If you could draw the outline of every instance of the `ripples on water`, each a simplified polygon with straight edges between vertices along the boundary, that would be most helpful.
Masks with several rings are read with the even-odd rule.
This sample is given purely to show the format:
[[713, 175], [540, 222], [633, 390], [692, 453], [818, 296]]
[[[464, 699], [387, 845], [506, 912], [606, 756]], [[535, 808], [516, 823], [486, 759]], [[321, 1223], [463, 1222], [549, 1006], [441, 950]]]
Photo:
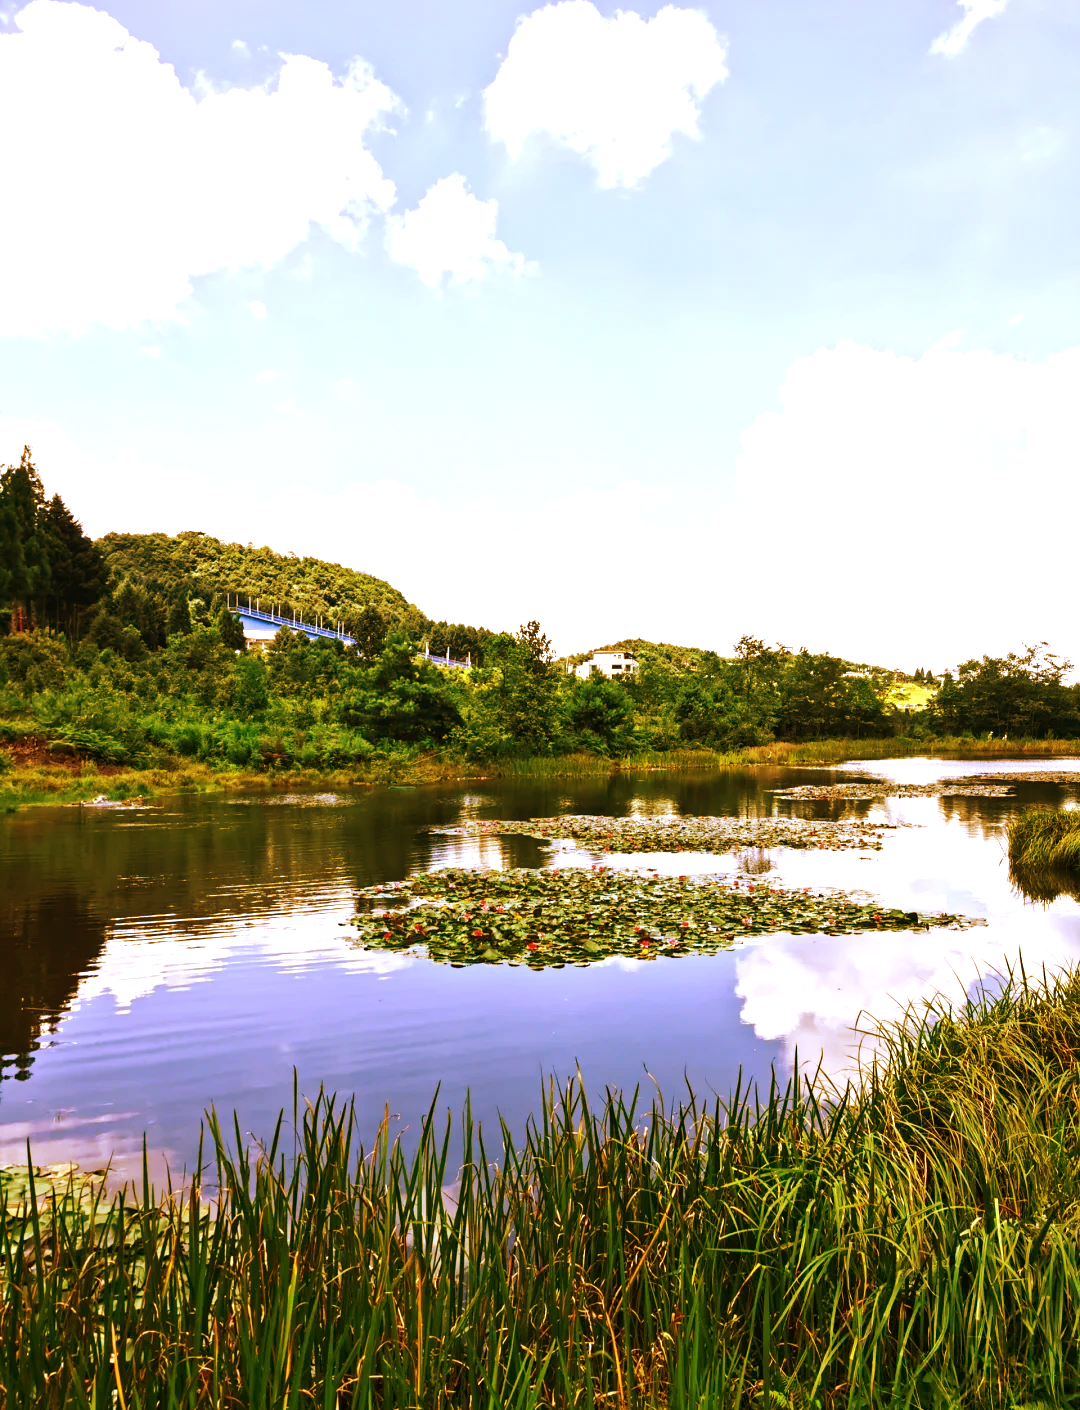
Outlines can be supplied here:
[[[1058, 806], [1078, 796], [1075, 786], [1020, 785], [1015, 798], [921, 798], [838, 802], [773, 800], [772, 789], [860, 772], [916, 783], [968, 773], [1077, 768], [1076, 762], [899, 760], [834, 771], [776, 770], [716, 775], [653, 775], [532, 785], [473, 782], [464, 787], [168, 800], [151, 809], [28, 809], [0, 821], [0, 1163], [21, 1158], [29, 1135], [38, 1160], [73, 1159], [135, 1172], [144, 1131], [159, 1164], [191, 1168], [202, 1110], [239, 1111], [243, 1129], [264, 1135], [291, 1094], [293, 1069], [306, 1093], [322, 1084], [357, 1098], [362, 1131], [373, 1131], [387, 1104], [408, 1136], [441, 1082], [440, 1103], [458, 1109], [467, 1087], [485, 1121], [501, 1113], [520, 1129], [546, 1075], [568, 1076], [579, 1062], [592, 1088], [655, 1082], [675, 1097], [688, 1077], [699, 1091], [727, 1093], [740, 1066], [759, 1079], [795, 1060], [840, 1074], [850, 1065], [859, 1024], [940, 992], [956, 997], [1021, 959], [1029, 972], [1074, 962], [1080, 954], [1080, 905], [1065, 897], [1046, 907], [1029, 905], [1009, 887], [1003, 827], [1024, 802]], [[794, 885], [858, 887], [904, 909], [952, 911], [988, 919], [977, 931], [843, 936], [776, 936], [728, 953], [661, 964], [624, 961], [542, 972], [494, 967], [451, 969], [415, 956], [361, 954], [339, 922], [351, 913], [356, 889], [432, 866], [543, 866], [554, 854], [532, 838], [430, 835], [426, 827], [470, 818], [547, 816], [557, 813], [766, 815], [774, 811], [810, 817], [856, 817], [917, 824], [888, 835], [881, 853], [778, 851], [707, 858], [638, 855], [608, 858], [609, 864], [671, 871], [752, 869]], [[558, 864], [590, 857], [561, 847]]]

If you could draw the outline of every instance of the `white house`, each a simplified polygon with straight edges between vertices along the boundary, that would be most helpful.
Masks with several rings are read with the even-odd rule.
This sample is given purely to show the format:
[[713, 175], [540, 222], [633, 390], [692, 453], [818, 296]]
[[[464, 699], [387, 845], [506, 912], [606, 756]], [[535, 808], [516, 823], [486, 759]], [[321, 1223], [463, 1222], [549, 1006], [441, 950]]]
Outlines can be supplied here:
[[575, 674], [582, 678], [588, 678], [592, 670], [596, 669], [607, 678], [615, 678], [638, 671], [638, 660], [632, 652], [612, 649], [598, 649], [593, 652], [591, 657], [574, 668]]

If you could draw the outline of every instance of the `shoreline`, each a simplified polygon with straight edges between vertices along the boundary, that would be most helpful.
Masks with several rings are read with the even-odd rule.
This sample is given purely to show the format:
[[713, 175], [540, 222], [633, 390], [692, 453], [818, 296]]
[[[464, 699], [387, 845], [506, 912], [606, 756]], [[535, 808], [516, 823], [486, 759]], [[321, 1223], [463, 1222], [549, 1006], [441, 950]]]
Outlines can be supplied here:
[[970, 759], [1055, 758], [1080, 757], [1080, 740], [977, 740], [961, 739], [911, 740], [901, 736], [888, 739], [779, 742], [722, 753], [708, 750], [649, 751], [614, 759], [589, 753], [479, 761], [424, 754], [411, 758], [391, 757], [348, 769], [285, 769], [253, 770], [171, 760], [166, 764], [141, 768], [98, 764], [84, 759], [16, 764], [0, 772], [0, 814], [23, 807], [89, 803], [102, 796], [108, 802], [181, 794], [279, 789], [358, 788], [393, 785], [420, 786], [445, 782], [611, 776], [620, 773], [759, 768], [826, 768], [852, 761], [868, 762], [917, 757]]

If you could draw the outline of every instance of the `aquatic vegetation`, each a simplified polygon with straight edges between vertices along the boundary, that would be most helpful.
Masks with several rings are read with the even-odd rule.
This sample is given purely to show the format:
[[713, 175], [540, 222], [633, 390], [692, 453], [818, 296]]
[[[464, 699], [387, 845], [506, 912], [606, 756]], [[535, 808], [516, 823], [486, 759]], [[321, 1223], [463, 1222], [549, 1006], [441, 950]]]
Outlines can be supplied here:
[[1015, 868], [1036, 868], [1042, 866], [1054, 866], [1070, 870], [1080, 869], [1080, 810], [1054, 811], [1042, 809], [1027, 809], [1011, 820], [1008, 827], [1008, 852], [1010, 865]]
[[81, 1205], [44, 1202], [0, 1180], [0, 1399], [6, 1406], [248, 1407], [345, 1406], [356, 1410], [575, 1407], [675, 1410], [778, 1407], [1071, 1405], [1080, 1393], [1080, 1223], [1075, 1196], [1080, 1165], [1080, 981], [1071, 976], [1037, 987], [1015, 982], [995, 1000], [981, 997], [956, 1014], [937, 1008], [881, 1032], [885, 1058], [859, 1085], [839, 1092], [796, 1078], [763, 1094], [739, 1087], [727, 1103], [688, 1096], [676, 1106], [610, 1090], [594, 1109], [583, 1080], [544, 1094], [537, 1118], [522, 1131], [481, 1132], [466, 1105], [459, 1132], [432, 1107], [407, 1152], [384, 1123], [364, 1150], [352, 1108], [322, 1095], [283, 1114], [265, 1144], [249, 1150], [237, 1118], [230, 1129], [209, 1115], [211, 1200], [197, 1180], [182, 1192], [155, 1192], [145, 1175], [140, 1189], [98, 1201], [91, 1221]]
[[866, 897], [837, 891], [785, 890], [748, 878], [670, 877], [598, 867], [496, 871], [449, 870], [420, 874], [401, 884], [369, 887], [358, 895], [358, 913], [351, 919], [364, 949], [401, 950], [420, 945], [434, 962], [462, 965], [481, 963], [525, 964], [533, 968], [592, 963], [613, 956], [645, 960], [714, 953], [753, 935], [926, 929], [932, 926], [963, 927], [981, 922], [954, 915], [932, 915], [887, 908]]
[[525, 835], [548, 841], [571, 841], [597, 851], [619, 853], [688, 851], [718, 853], [749, 848], [881, 848], [883, 835], [895, 825], [860, 821], [821, 821], [787, 817], [729, 817], [677, 815], [650, 817], [623, 817], [572, 815], [524, 820], [473, 820], [460, 825], [431, 828], [432, 832], [462, 836]]
[[961, 796], [996, 797], [1012, 795], [1011, 778], [1003, 780], [996, 775], [973, 779], [969, 778], [947, 779], [924, 783], [900, 783], [889, 779], [865, 780], [850, 783], [814, 784], [787, 787], [776, 791], [776, 796], [794, 800], [872, 800], [885, 797]]

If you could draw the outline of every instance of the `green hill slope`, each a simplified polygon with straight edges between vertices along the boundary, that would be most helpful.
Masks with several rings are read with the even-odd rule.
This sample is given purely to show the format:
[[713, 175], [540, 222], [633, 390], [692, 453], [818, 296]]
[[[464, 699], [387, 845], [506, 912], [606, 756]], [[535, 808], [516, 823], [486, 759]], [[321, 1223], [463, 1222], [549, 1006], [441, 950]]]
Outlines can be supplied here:
[[167, 585], [188, 583], [197, 594], [207, 599], [227, 593], [259, 599], [263, 608], [302, 612], [309, 621], [316, 613], [333, 620], [353, 620], [366, 606], [375, 605], [391, 622], [416, 620], [422, 616], [395, 587], [371, 575], [315, 558], [279, 555], [266, 546], [257, 548], [222, 541], [200, 532], [188, 531], [176, 535], [111, 533], [96, 542], [104, 554], [114, 585], [128, 578], [142, 583]]

